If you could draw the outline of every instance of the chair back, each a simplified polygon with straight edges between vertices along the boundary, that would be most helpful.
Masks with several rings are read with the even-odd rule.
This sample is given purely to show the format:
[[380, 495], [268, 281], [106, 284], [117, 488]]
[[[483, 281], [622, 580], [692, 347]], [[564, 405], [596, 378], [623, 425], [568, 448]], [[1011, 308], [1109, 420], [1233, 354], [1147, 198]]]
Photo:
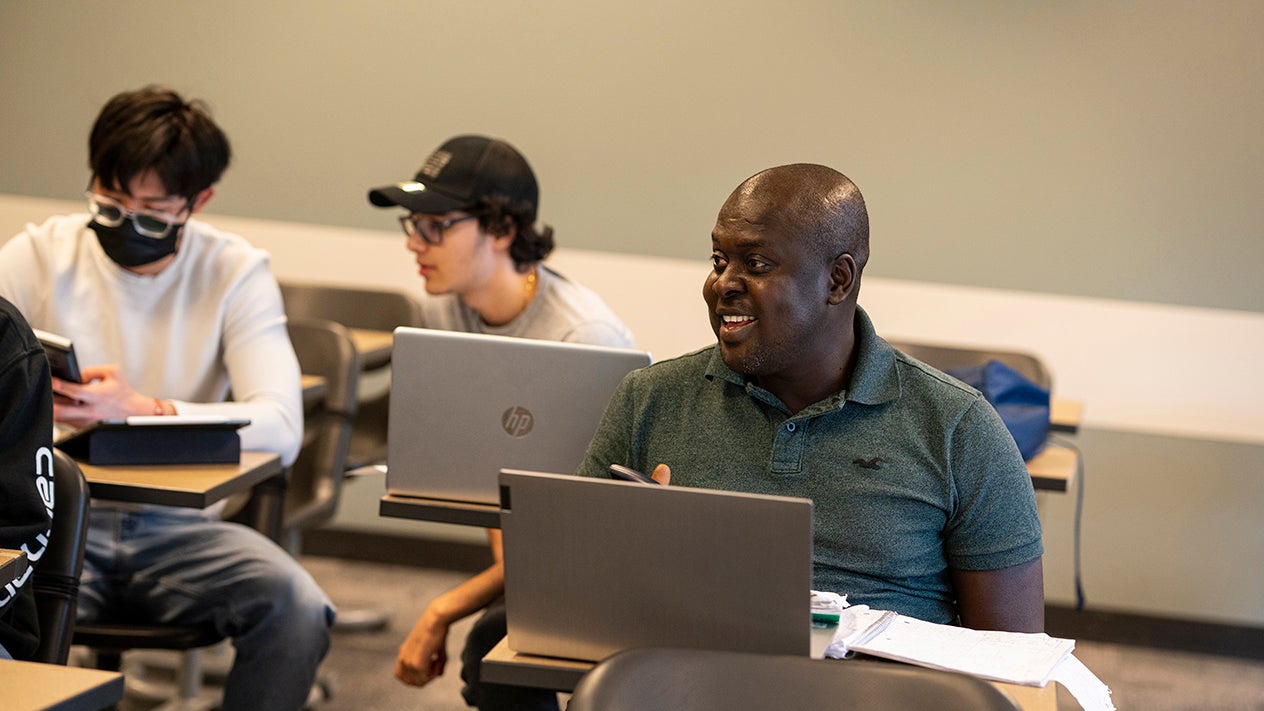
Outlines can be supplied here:
[[639, 648], [612, 655], [584, 676], [574, 690], [567, 711], [628, 711], [648, 709], [678, 709], [682, 711], [750, 711], [775, 708], [798, 709], [855, 709], [859, 711], [900, 711], [930, 707], [939, 711], [1018, 711], [1019, 707], [1003, 691], [987, 682], [973, 677], [883, 661], [814, 659], [804, 656], [786, 656], [685, 649]]
[[280, 282], [286, 314], [291, 318], [313, 318], [326, 319], [340, 323], [348, 327], [391, 331], [398, 326], [418, 326], [422, 320], [420, 303], [404, 292], [304, 283]]
[[48, 547], [36, 569], [34, 587], [40, 630], [40, 644], [32, 660], [64, 665], [67, 660], [74, 631], [79, 585], [84, 559], [90, 501], [88, 486], [80, 468], [70, 457], [59, 450], [53, 449], [54, 514]]
[[[281, 282], [280, 286], [287, 315], [291, 319], [317, 318], [331, 320], [353, 329], [367, 329], [390, 332], [398, 326], [422, 326], [422, 309], [420, 303], [404, 292], [307, 283]], [[344, 468], [351, 469], [385, 460], [388, 427], [390, 367], [388, 359], [361, 363], [362, 370], [359, 408], [353, 425], [351, 442]]]
[[289, 335], [303, 374], [323, 377], [325, 386], [322, 401], [305, 415], [304, 441], [298, 457], [291, 468], [287, 485], [283, 525], [287, 549], [297, 556], [301, 531], [330, 519], [336, 510], [340, 495], [354, 418], [357, 411], [357, 395], [360, 366], [359, 359], [347, 327], [331, 320], [294, 318], [289, 321]]
[[1019, 351], [1012, 351], [896, 341], [891, 341], [891, 345], [911, 356], [941, 370], [980, 365], [990, 360], [998, 360], [1047, 390], [1051, 390], [1052, 376], [1042, 360], [1032, 354]]

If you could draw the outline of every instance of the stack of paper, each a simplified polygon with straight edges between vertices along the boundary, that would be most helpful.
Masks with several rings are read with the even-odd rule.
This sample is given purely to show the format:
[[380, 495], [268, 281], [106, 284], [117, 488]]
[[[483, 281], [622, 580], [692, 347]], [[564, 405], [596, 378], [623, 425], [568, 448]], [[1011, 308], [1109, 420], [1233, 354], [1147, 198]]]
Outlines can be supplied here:
[[850, 644], [849, 650], [934, 668], [965, 673], [992, 680], [1044, 687], [1055, 667], [1069, 655], [1074, 647], [1074, 641], [1041, 634], [983, 631], [931, 623], [885, 611], [864, 634]]
[[842, 658], [858, 652], [926, 667], [968, 674], [989, 680], [1042, 687], [1052, 680], [1062, 683], [1086, 709], [1114, 710], [1108, 688], [1073, 656], [1074, 641], [1041, 634], [987, 631], [930, 623], [889, 611], [873, 610], [862, 604], [842, 609], [837, 631], [825, 653], [827, 657]]

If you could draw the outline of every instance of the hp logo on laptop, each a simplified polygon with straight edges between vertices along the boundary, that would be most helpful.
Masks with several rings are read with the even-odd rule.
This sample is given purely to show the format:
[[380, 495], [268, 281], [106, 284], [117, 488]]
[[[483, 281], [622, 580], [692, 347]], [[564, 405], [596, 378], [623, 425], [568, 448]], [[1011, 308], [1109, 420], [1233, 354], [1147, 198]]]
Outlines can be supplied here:
[[512, 437], [519, 438], [527, 436], [532, 430], [534, 423], [534, 415], [527, 409], [520, 406], [509, 407], [502, 415], [501, 423], [504, 430]]

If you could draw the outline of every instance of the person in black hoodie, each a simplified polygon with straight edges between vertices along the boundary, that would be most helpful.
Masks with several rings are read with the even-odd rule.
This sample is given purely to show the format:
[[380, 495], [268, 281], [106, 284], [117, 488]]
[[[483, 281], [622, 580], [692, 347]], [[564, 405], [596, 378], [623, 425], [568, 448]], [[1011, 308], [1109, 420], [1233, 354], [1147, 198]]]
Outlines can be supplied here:
[[30, 564], [25, 573], [0, 588], [0, 658], [27, 659], [38, 647], [39, 633], [33, 589], [34, 569], [43, 555], [49, 538], [52, 513], [52, 394], [49, 367], [42, 347], [22, 314], [8, 301], [0, 297], [0, 548], [21, 550], [26, 553]]

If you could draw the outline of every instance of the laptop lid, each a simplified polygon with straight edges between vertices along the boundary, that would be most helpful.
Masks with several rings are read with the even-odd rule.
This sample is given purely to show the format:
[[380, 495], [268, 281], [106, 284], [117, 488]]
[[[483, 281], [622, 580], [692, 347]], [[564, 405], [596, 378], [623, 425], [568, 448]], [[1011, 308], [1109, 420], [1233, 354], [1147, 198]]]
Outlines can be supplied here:
[[810, 651], [810, 594], [812, 579], [812, 504], [811, 500], [638, 483], [505, 469], [500, 476], [509, 647], [518, 653], [597, 661], [625, 648], [659, 646], [805, 655]]
[[626, 373], [650, 363], [649, 353], [628, 349], [428, 329], [400, 327], [395, 330], [391, 364], [386, 487], [389, 493], [465, 502], [498, 503], [497, 473], [506, 467], [572, 472], [578, 467], [614, 390]]

